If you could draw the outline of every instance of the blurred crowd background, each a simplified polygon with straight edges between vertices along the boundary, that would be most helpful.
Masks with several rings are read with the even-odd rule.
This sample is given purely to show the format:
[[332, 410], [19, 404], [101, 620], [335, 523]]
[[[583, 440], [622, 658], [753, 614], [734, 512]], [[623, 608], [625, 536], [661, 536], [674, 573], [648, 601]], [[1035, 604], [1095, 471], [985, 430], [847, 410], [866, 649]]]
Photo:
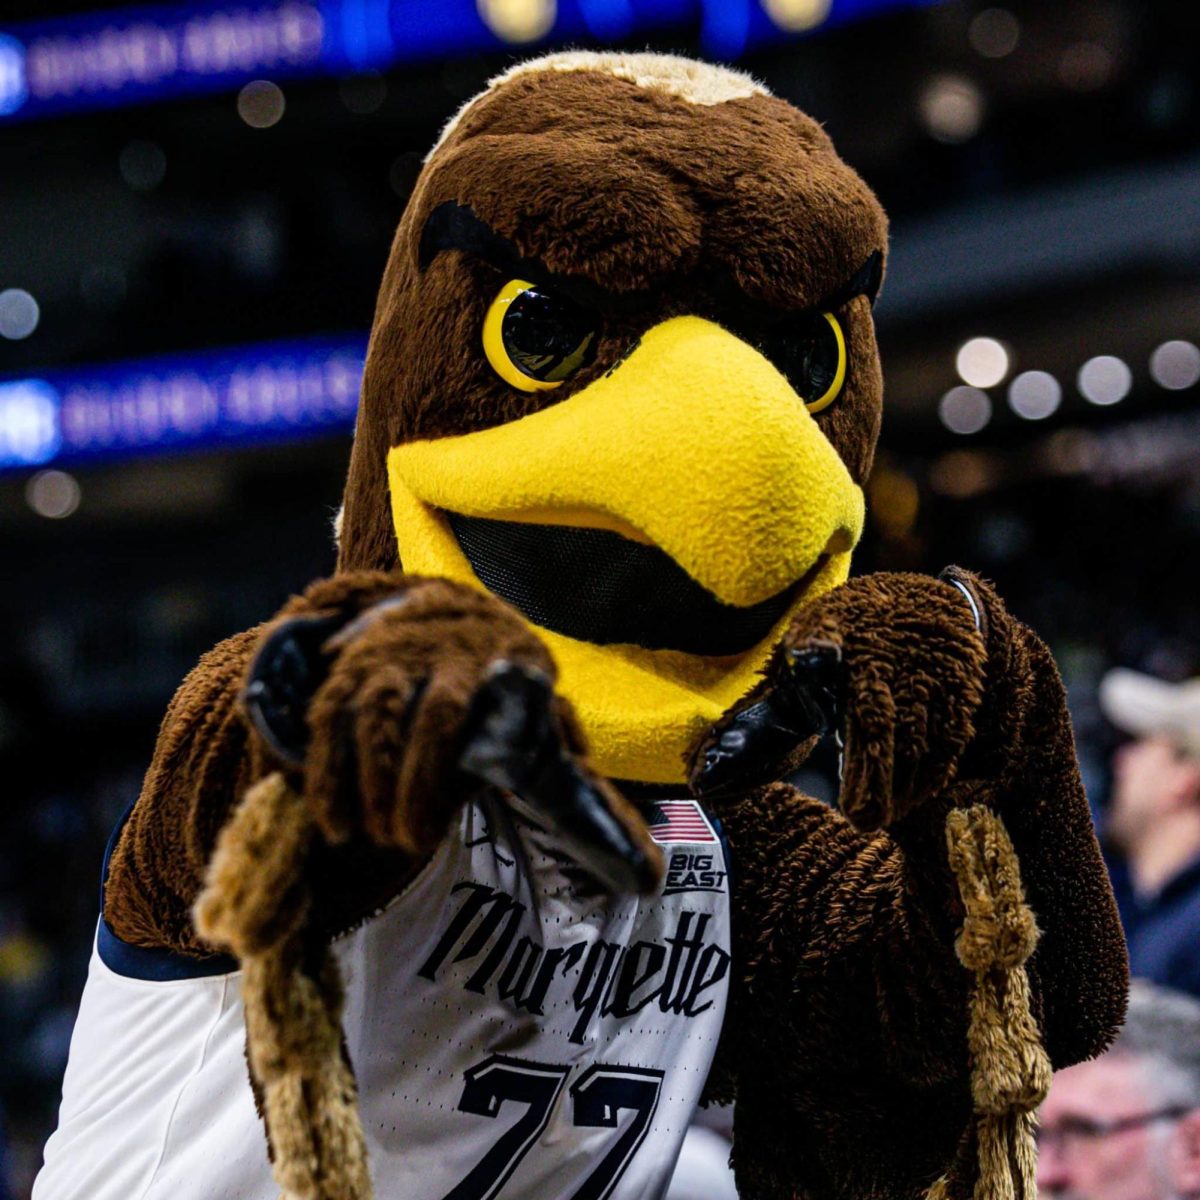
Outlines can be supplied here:
[[93, 933], [101, 851], [115, 819], [137, 792], [166, 700], [203, 649], [271, 614], [289, 593], [334, 566], [330, 522], [340, 498], [365, 337], [388, 244], [419, 165], [443, 121], [492, 74], [531, 51], [562, 45], [671, 49], [739, 64], [820, 120], [892, 214], [892, 260], [877, 315], [887, 385], [885, 428], [870, 491], [870, 527], [855, 568], [935, 571], [955, 561], [993, 578], [1013, 609], [1051, 642], [1068, 685], [1084, 776], [1103, 830], [1119, 733], [1100, 713], [1098, 682], [1115, 665], [1178, 681], [1200, 673], [1200, 389], [1200, 9], [1166, 0], [271, 0], [139, 8], [30, 0], [0, 5], [0, 802], [0, 1196], [25, 1197], [50, 1128]]

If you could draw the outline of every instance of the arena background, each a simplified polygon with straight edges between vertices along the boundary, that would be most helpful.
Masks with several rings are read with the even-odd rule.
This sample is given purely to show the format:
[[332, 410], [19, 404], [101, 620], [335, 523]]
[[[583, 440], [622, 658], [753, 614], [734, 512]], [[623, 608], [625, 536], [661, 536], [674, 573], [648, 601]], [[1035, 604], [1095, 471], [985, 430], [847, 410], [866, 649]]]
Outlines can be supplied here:
[[[184, 673], [214, 641], [268, 617], [290, 592], [334, 566], [330, 520], [339, 501], [365, 335], [387, 247], [421, 158], [450, 112], [514, 58], [555, 44], [671, 49], [738, 63], [824, 122], [844, 155], [877, 190], [893, 218], [892, 264], [877, 314], [888, 389], [882, 446], [870, 488], [870, 529], [855, 566], [932, 571], [956, 561], [994, 577], [1015, 611], [1049, 638], [1067, 679], [1091, 798], [1102, 809], [1114, 735], [1095, 710], [1096, 679], [1116, 662], [1179, 679], [1200, 671], [1196, 590], [1200, 519], [1200, 15], [1173, 0], [1093, 0], [915, 3], [898, 0], [263, 0], [137, 9], [31, 0], [0, 7], [0, 746], [0, 1195], [26, 1196], [50, 1128], [95, 920], [100, 853], [113, 821], [136, 793], [166, 701]], [[807, 782], [829, 795], [821, 761]]]

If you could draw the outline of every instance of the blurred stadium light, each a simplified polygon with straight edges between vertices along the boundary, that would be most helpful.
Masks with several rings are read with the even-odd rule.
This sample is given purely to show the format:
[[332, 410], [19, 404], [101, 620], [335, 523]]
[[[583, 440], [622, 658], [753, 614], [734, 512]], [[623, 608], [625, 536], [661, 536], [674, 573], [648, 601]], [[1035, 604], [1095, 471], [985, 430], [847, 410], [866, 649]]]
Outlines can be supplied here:
[[47, 371], [36, 377], [0, 381], [0, 471], [61, 463], [283, 438], [352, 427], [367, 338], [351, 336], [296, 340], [194, 354], [164, 356], [92, 369]]
[[704, 53], [720, 58], [736, 58], [744, 52], [815, 28], [837, 25], [893, 9], [919, 7], [929, 0], [661, 0], [310, 0], [276, 0], [272, 2], [139, 7], [57, 18], [0, 31], [0, 123], [236, 88], [259, 77], [298, 78], [367, 70], [542, 42], [607, 41], [699, 26]]
[[[366, 331], [334, 337], [265, 342], [235, 349], [143, 359], [84, 369], [52, 370], [0, 381], [0, 472], [61, 463], [284, 439], [352, 428]], [[1200, 213], [1200, 168], [1195, 160], [1153, 170], [1137, 169], [1014, 199], [945, 211], [895, 230], [891, 273], [878, 312], [885, 331], [897, 320], [932, 321], [984, 289], [992, 298], [1065, 281], [1078, 286], [1082, 298], [1092, 278], [1103, 271], [1168, 261], [1180, 264], [1196, 261], [1199, 220], [1181, 219]], [[957, 435], [977, 434], [990, 423], [994, 409], [982, 389], [998, 384], [1009, 372], [1010, 352], [995, 339], [975, 337], [958, 347], [954, 372], [968, 387], [950, 387], [939, 404], [941, 423]], [[1184, 391], [1200, 379], [1200, 353], [1191, 342], [1173, 341], [1158, 348], [1149, 375], [1163, 389]], [[1045, 419], [1060, 407], [1063, 389], [1043, 371], [1027, 372], [1009, 400], [1015, 414], [1026, 419]], [[1124, 399], [1132, 386], [1128, 380], [1110, 395], [1101, 384], [1082, 383], [1079, 393], [1094, 406]], [[1055, 355], [1076, 354], [1074, 339], [1065, 338]], [[1077, 374], [1080, 364], [1056, 363], [1058, 369]]]

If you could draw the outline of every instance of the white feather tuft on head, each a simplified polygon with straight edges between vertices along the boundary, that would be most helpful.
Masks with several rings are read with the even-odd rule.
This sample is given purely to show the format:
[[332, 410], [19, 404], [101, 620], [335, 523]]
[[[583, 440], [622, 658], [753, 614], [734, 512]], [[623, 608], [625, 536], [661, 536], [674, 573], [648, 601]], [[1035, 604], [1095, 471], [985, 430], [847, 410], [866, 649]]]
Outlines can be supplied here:
[[681, 56], [648, 52], [631, 53], [581, 51], [560, 51], [541, 56], [518, 64], [491, 79], [484, 91], [468, 100], [448, 121], [426, 160], [433, 155], [457, 126], [467, 111], [480, 99], [507, 82], [525, 75], [543, 72], [600, 72], [628, 81], [639, 87], [661, 91], [700, 106], [712, 106], [731, 100], [771, 94], [768, 89], [747, 73]]

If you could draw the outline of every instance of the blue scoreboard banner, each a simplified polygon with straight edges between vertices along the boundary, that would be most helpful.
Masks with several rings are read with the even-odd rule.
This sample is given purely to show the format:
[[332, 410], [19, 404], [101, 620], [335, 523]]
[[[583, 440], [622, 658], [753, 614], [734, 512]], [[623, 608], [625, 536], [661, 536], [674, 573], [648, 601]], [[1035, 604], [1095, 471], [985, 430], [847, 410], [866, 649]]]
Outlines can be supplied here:
[[353, 429], [366, 344], [366, 336], [356, 335], [264, 343], [247, 347], [152, 358], [102, 367], [41, 372], [34, 376], [0, 379], [0, 471], [211, 447]]
[[241, 0], [235, 3], [171, 4], [94, 12], [0, 29], [0, 123], [224, 90], [264, 76], [277, 80], [387, 68], [394, 65], [499, 50], [526, 52], [552, 44], [597, 44], [674, 31], [698, 35], [706, 55], [730, 60], [760, 45], [893, 9], [914, 7], [932, 0], [272, 0]]

